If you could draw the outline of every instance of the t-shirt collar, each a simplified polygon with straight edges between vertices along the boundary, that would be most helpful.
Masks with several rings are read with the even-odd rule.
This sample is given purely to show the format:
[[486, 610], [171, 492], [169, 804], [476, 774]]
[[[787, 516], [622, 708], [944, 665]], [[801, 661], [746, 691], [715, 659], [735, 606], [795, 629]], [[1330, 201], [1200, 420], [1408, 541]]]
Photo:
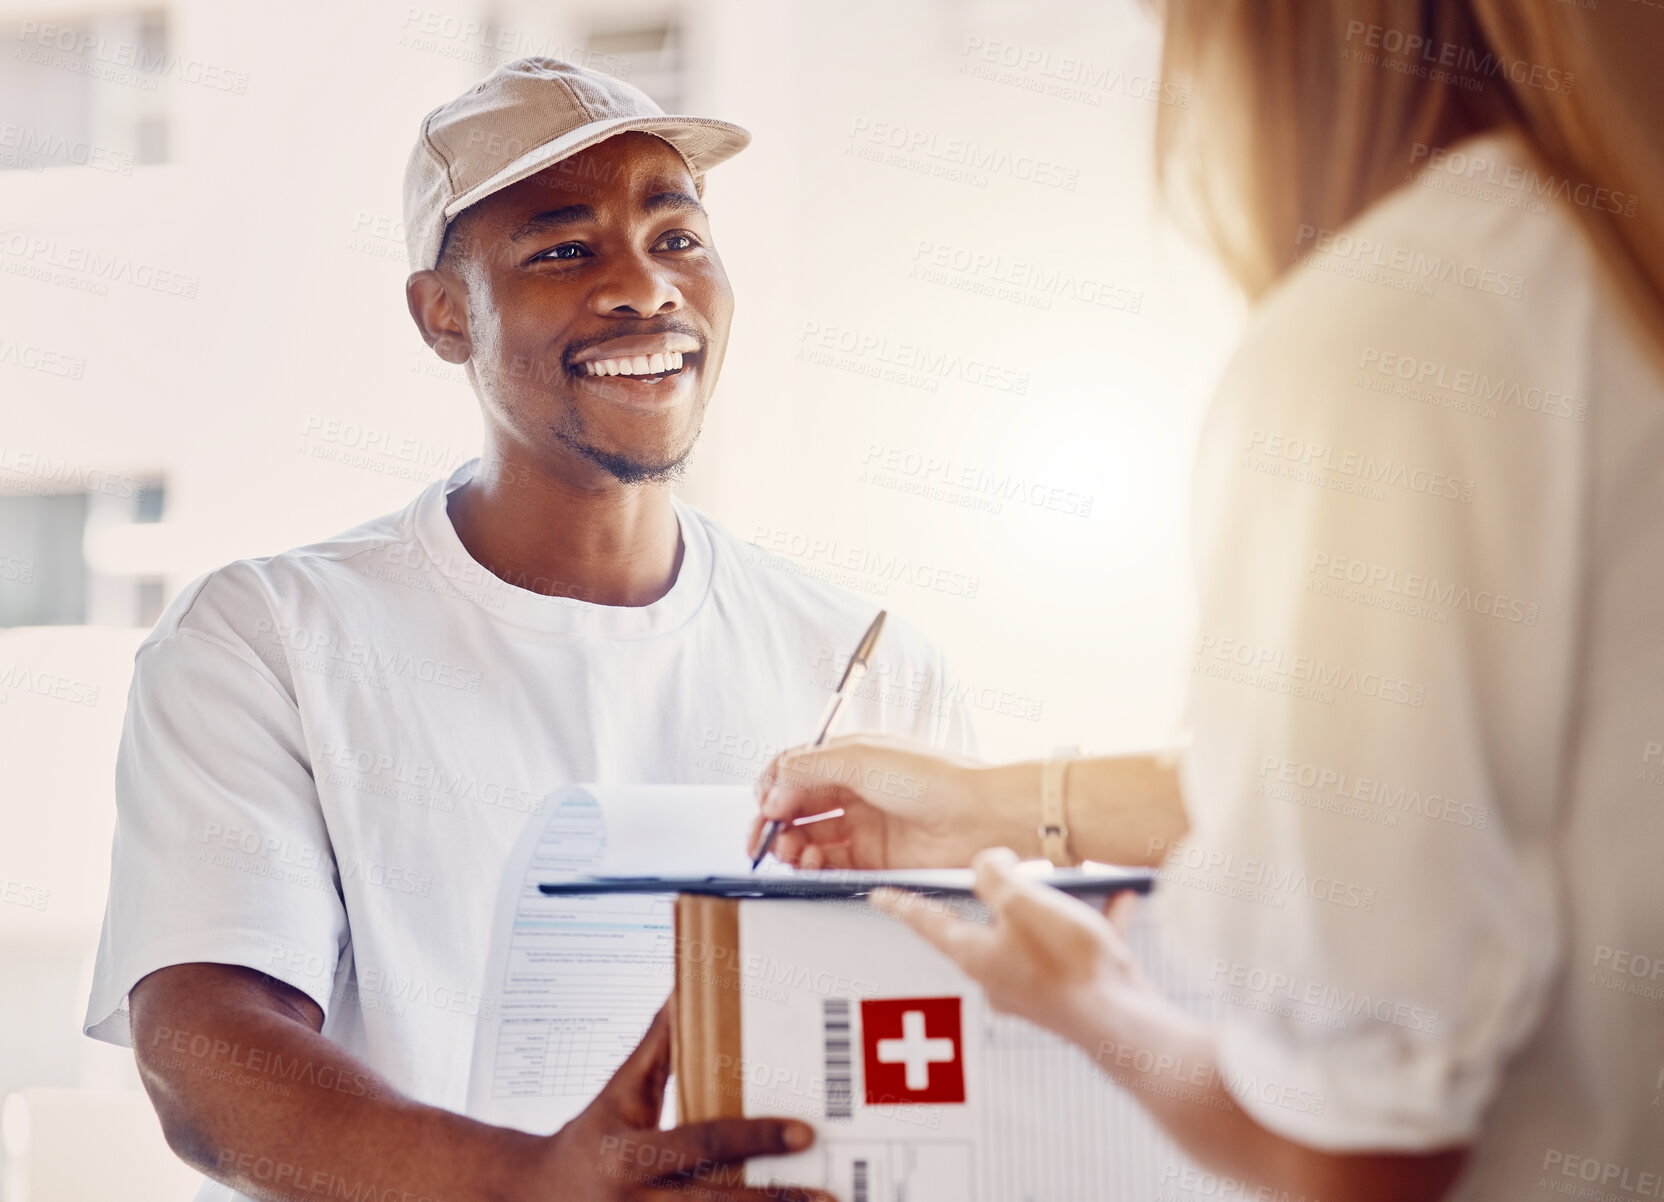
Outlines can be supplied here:
[[491, 573], [471, 556], [456, 533], [447, 509], [447, 496], [474, 476], [480, 462], [477, 458], [459, 466], [447, 479], [433, 482], [417, 499], [412, 510], [414, 533], [426, 553], [430, 567], [453, 587], [447, 592], [465, 597], [485, 612], [522, 627], [611, 639], [651, 638], [680, 628], [698, 611], [709, 589], [712, 573], [712, 548], [703, 524], [688, 506], [672, 496], [684, 552], [675, 582], [664, 596], [644, 607], [608, 606], [566, 597], [550, 596], [508, 583]]

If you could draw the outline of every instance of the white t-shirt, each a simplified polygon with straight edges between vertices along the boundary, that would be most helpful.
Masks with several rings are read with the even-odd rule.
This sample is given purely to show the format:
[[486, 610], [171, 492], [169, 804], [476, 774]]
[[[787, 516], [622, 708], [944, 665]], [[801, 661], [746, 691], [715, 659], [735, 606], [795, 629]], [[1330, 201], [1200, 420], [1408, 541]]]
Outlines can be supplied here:
[[[651, 605], [619, 608], [548, 596], [503, 582], [472, 560], [450, 524], [444, 497], [473, 474], [472, 462], [401, 510], [317, 545], [221, 568], [190, 586], [138, 650], [117, 771], [117, 818], [110, 895], [85, 1026], [93, 1037], [128, 1044], [127, 992], [148, 972], [187, 961], [246, 965], [291, 984], [325, 1008], [324, 1032], [420, 1102], [463, 1109], [495, 892], [514, 839], [552, 791], [574, 782], [747, 784], [777, 751], [808, 739], [875, 607], [827, 585], [766, 566], [727, 530], [677, 500], [684, 556], [673, 588]], [[975, 752], [966, 707], [938, 652], [905, 622], [890, 615], [868, 678], [855, 691], [840, 729], [905, 733], [961, 753]], [[180, 1053], [214, 1069], [216, 1052], [189, 1046]]]
[[1197, 471], [1199, 618], [1185, 787], [1194, 829], [1166, 860], [1159, 907], [1228, 1011], [1220, 1051], [1225, 1084], [1259, 1123], [1309, 1145], [1332, 1150], [1474, 1148], [1458, 1197], [1514, 1202], [1597, 1186], [1610, 1198], [1661, 1197], [1664, 1161], [1664, 529], [1664, 365], [1596, 257], [1573, 213], [1509, 137], [1475, 139], [1314, 249], [1260, 304], [1207, 419]]

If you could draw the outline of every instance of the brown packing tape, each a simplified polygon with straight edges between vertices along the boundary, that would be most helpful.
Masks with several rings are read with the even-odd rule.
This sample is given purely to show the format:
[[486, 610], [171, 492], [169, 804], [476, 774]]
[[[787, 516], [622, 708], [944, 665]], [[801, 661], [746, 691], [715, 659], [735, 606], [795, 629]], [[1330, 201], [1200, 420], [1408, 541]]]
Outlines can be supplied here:
[[741, 1054], [738, 899], [681, 894], [674, 907], [676, 943], [673, 1019], [673, 1064], [677, 1085], [677, 1121], [684, 1123], [743, 1116], [743, 1078]]

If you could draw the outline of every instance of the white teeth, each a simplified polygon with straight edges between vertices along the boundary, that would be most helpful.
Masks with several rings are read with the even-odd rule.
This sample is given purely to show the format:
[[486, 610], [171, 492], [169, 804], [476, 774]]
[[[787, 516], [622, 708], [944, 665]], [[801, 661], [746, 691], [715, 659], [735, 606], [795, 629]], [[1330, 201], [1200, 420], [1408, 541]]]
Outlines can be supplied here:
[[646, 356], [637, 356], [588, 361], [583, 365], [586, 376], [637, 376], [656, 375], [680, 370], [683, 366], [684, 357], [682, 352], [664, 352]]

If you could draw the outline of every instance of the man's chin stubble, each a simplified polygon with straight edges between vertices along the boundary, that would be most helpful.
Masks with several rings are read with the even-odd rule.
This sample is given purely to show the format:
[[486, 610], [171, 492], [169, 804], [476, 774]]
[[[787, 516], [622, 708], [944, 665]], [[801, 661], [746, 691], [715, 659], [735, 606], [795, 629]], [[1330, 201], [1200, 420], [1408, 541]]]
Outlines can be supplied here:
[[552, 427], [551, 431], [556, 439], [570, 450], [609, 473], [617, 482], [627, 485], [675, 482], [682, 478], [697, 439], [697, 432], [679, 456], [669, 462], [647, 462], [619, 453], [606, 450], [583, 441], [582, 437], [559, 427]]

